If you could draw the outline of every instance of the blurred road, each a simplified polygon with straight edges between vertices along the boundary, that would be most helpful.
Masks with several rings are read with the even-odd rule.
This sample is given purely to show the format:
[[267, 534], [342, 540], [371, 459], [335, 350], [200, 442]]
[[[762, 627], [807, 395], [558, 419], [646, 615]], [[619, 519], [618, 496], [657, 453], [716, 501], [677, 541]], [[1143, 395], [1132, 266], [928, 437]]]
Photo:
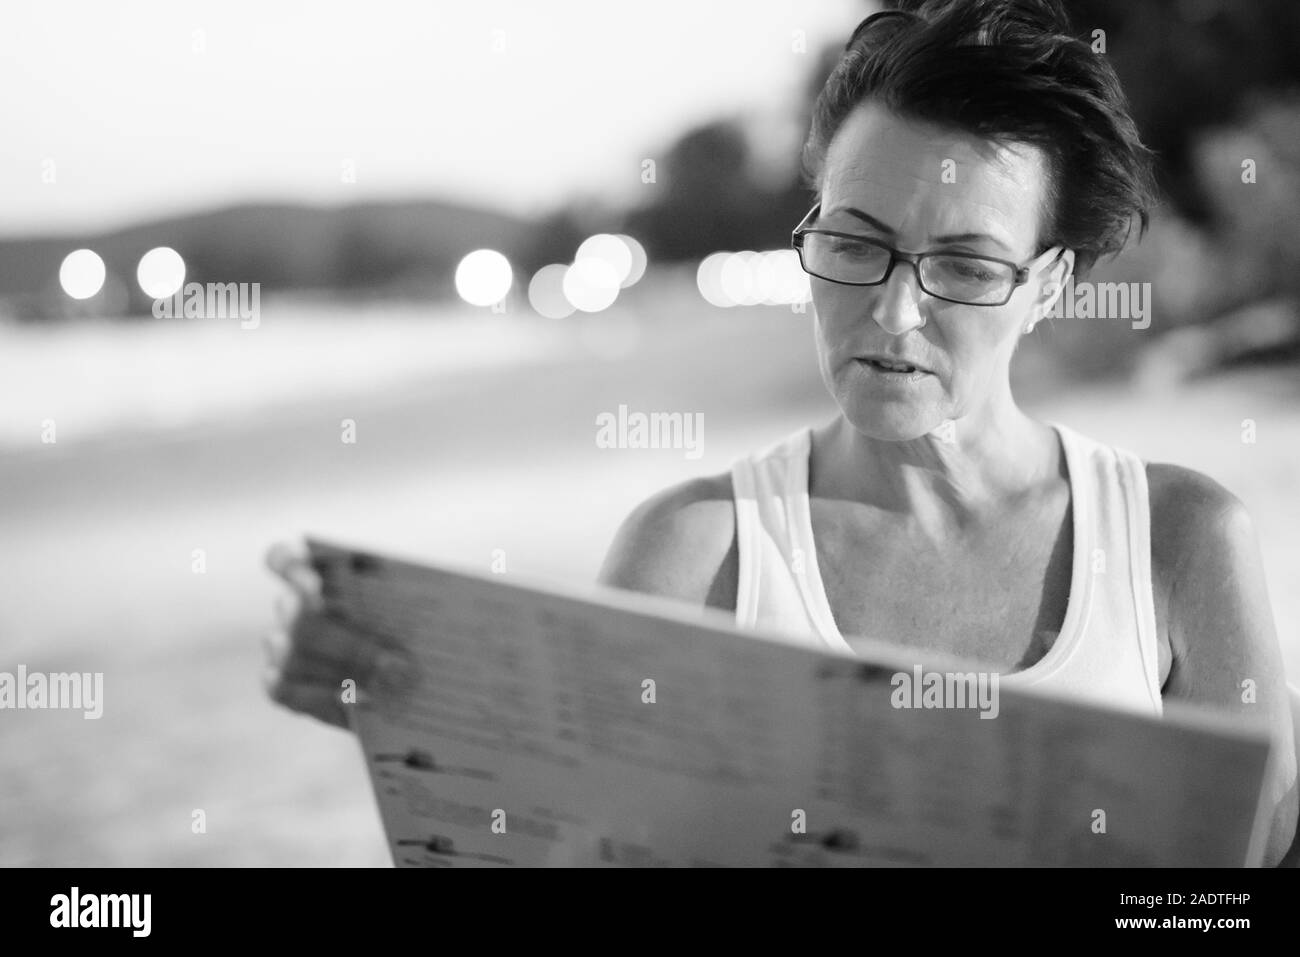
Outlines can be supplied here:
[[[105, 672], [104, 716], [95, 722], [75, 713], [11, 710], [0, 715], [0, 865], [387, 865], [388, 858], [358, 749], [350, 736], [289, 714], [262, 698], [259, 636], [269, 623], [275, 588], [260, 559], [268, 542], [307, 531], [412, 555], [489, 566], [495, 549], [504, 549], [508, 569], [584, 581], [593, 577], [616, 525], [632, 506], [657, 489], [691, 475], [721, 471], [738, 455], [834, 413], [817, 376], [808, 316], [776, 308], [706, 310], [686, 289], [664, 287], [661, 294], [599, 316], [602, 322], [545, 324], [531, 354], [460, 366], [436, 361], [437, 337], [412, 336], [410, 349], [430, 350], [428, 371], [407, 355], [392, 378], [374, 374], [378, 357], [403, 351], [362, 347], [377, 327], [334, 317], [356, 339], [356, 362], [367, 369], [348, 390], [302, 386], [183, 425], [80, 435], [71, 421], [55, 446], [0, 447], [0, 670]], [[1300, 678], [1300, 458], [1300, 405], [1294, 369], [1232, 374], [1173, 392], [1142, 394], [1120, 386], [1068, 386], [1044, 352], [1027, 351], [1029, 409], [1105, 441], [1208, 472], [1244, 499], [1257, 520], [1290, 673]], [[704, 458], [689, 461], [680, 450], [601, 450], [594, 443], [596, 416], [624, 404], [635, 410], [704, 412]], [[356, 444], [339, 441], [342, 419], [356, 421]], [[1257, 443], [1241, 442], [1241, 421], [1257, 422]], [[191, 833], [193, 810], [206, 811], [207, 833]], [[206, 551], [206, 573], [191, 571], [193, 548]], [[313, 352], [281, 361], [311, 369]]]

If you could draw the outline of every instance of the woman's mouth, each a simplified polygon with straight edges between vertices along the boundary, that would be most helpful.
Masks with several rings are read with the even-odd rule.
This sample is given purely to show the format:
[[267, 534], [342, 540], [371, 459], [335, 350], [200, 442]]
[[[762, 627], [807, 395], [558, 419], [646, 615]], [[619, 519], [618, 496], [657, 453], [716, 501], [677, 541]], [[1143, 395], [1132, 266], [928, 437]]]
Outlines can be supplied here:
[[908, 382], [919, 381], [932, 374], [927, 370], [911, 363], [899, 360], [891, 360], [879, 357], [860, 357], [855, 360], [861, 368], [867, 371], [874, 377], [878, 377], [885, 381], [893, 381]]

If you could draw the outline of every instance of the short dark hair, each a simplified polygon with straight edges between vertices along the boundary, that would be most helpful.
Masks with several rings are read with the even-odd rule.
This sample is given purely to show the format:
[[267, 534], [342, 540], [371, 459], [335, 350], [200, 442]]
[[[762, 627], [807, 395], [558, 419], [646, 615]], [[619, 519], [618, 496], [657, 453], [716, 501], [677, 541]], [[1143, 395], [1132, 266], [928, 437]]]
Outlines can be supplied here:
[[827, 150], [846, 117], [865, 101], [877, 101], [899, 115], [961, 129], [996, 144], [1027, 144], [1041, 148], [1048, 159], [1049, 179], [1039, 249], [1062, 246], [1076, 251], [1076, 273], [1085, 274], [1100, 257], [1117, 254], [1128, 241], [1135, 218], [1145, 234], [1156, 193], [1152, 153], [1142, 143], [1117, 76], [1105, 56], [1071, 33], [1068, 17], [1058, 0], [899, 0], [893, 9], [868, 17], [856, 30], [816, 101], [810, 131], [801, 155], [804, 184], [819, 192]]

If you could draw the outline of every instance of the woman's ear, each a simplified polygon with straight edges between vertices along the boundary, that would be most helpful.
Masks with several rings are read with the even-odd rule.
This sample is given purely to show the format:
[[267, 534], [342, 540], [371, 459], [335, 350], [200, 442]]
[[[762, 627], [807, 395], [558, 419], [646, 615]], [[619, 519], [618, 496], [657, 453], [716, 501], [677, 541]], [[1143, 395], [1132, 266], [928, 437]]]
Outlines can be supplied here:
[[1064, 249], [1045, 268], [1033, 306], [1030, 320], [1026, 326], [1026, 332], [1032, 331], [1033, 326], [1047, 316], [1065, 292], [1074, 269], [1075, 255], [1073, 250]]

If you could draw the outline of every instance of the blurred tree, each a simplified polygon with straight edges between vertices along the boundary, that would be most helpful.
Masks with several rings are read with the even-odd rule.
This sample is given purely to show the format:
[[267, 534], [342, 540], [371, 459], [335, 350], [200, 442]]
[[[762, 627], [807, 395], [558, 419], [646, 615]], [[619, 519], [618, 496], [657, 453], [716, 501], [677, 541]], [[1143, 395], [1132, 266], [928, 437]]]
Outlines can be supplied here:
[[1257, 92], [1300, 86], [1300, 4], [1293, 0], [1154, 0], [1066, 0], [1077, 35], [1087, 39], [1095, 28], [1105, 30], [1106, 48], [1130, 100], [1136, 122], [1149, 146], [1160, 154], [1159, 176], [1162, 188], [1177, 211], [1194, 222], [1209, 224], [1214, 218], [1214, 207], [1197, 175], [1194, 153], [1198, 135], [1205, 129], [1240, 120]]
[[669, 148], [657, 168], [657, 181], [653, 189], [655, 200], [628, 216], [626, 229], [644, 242], [650, 257], [672, 260], [696, 257], [718, 249], [741, 248], [752, 233], [754, 191], [748, 175], [748, 146], [742, 130], [731, 120], [718, 120], [689, 130]]
[[[574, 205], [567, 205], [551, 211], [531, 228], [529, 240], [525, 243], [517, 264], [521, 268], [523, 276], [529, 277], [543, 266], [554, 263], [566, 264], [572, 261], [576, 249], [589, 233], [584, 228], [583, 220]], [[605, 223], [597, 228], [607, 228]]]
[[[1105, 30], [1106, 50], [1122, 80], [1144, 138], [1160, 157], [1158, 176], [1174, 210], [1194, 222], [1217, 227], [1216, 208], [1197, 172], [1196, 143], [1206, 130], [1239, 120], [1261, 92], [1300, 87], [1300, 1], [1285, 0], [1065, 0], [1077, 36], [1091, 43], [1094, 30]], [[742, 126], [724, 117], [689, 130], [669, 147], [660, 169], [663, 187], [648, 204], [630, 213], [625, 227], [644, 241], [652, 256], [662, 259], [691, 259], [715, 250], [782, 246], [811, 199], [794, 171], [787, 185], [774, 191], [757, 183], [748, 167], [749, 148]], [[843, 50], [838, 40], [816, 55], [799, 106], [801, 124], [807, 124], [816, 97]], [[860, 14], [867, 16], [878, 5], [863, 2]], [[846, 20], [846, 37], [853, 24]]]

